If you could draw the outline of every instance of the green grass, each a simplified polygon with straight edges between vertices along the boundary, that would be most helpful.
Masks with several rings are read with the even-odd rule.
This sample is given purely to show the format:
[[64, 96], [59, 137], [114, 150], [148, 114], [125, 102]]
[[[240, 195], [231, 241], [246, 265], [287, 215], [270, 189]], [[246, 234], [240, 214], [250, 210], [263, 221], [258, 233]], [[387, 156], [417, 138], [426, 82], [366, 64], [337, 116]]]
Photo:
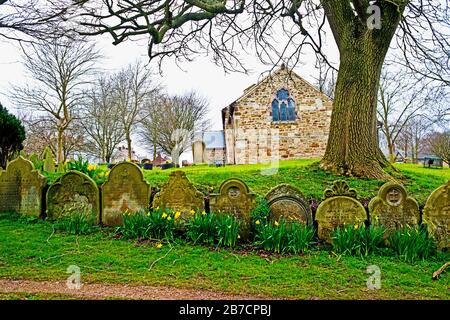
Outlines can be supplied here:
[[[81, 279], [83, 283], [117, 283], [137, 285], [164, 285], [182, 288], [205, 289], [234, 294], [261, 295], [272, 297], [304, 299], [315, 297], [323, 299], [449, 299], [449, 272], [444, 273], [438, 281], [431, 280], [432, 273], [450, 259], [450, 253], [441, 253], [435, 258], [413, 264], [401, 261], [394, 257], [369, 256], [365, 257], [339, 256], [324, 250], [313, 251], [305, 255], [282, 256], [274, 255], [258, 255], [253, 252], [232, 251], [225, 249], [214, 250], [210, 248], [182, 243], [170, 245], [166, 243], [158, 250], [153, 243], [141, 243], [112, 238], [107, 231], [86, 235], [68, 235], [54, 231], [50, 223], [38, 220], [28, 221], [11, 214], [0, 214], [0, 278], [39, 280], [53, 280], [64, 281], [69, 276], [66, 272], [68, 265], [78, 265], [81, 270]], [[369, 265], [378, 265], [381, 269], [381, 290], [368, 290], [365, 283], [370, 275], [365, 271]], [[7, 297], [19, 297], [19, 294], [8, 294]]]

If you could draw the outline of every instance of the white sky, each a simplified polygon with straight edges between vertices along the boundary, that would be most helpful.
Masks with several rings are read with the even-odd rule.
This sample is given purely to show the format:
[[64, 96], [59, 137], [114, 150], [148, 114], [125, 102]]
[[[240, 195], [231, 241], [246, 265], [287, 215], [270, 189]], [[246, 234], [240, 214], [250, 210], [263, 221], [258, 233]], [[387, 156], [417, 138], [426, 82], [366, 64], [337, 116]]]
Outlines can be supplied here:
[[[251, 69], [251, 73], [247, 74], [237, 73], [226, 74], [222, 68], [212, 63], [208, 57], [198, 57], [192, 62], [187, 62], [182, 64], [183, 71], [169, 58], [164, 61], [162, 67], [163, 75], [156, 74], [154, 78], [164, 85], [167, 91], [172, 94], [178, 94], [194, 90], [206, 97], [210, 104], [208, 118], [211, 119], [212, 130], [222, 130], [220, 110], [241, 96], [244, 89], [257, 82], [261, 74], [271, 70], [269, 66], [262, 65], [256, 57], [246, 56], [244, 60], [247, 68]], [[21, 49], [17, 43], [8, 43], [1, 40], [0, 45], [0, 100], [7, 109], [15, 114], [15, 109], [13, 104], [6, 95], [12, 84], [17, 85], [26, 83], [27, 79], [26, 73], [21, 63]], [[106, 71], [114, 71], [138, 59], [147, 62], [148, 60], [146, 44], [139, 44], [131, 41], [125, 42], [117, 46], [112, 46], [110, 37], [106, 36], [96, 38], [97, 46], [105, 57], [98, 66]], [[316, 83], [318, 72], [314, 66], [316, 58], [312, 55], [305, 55], [294, 70], [312, 84]], [[149, 157], [151, 153], [139, 146], [136, 138], [134, 147], [139, 157]], [[192, 161], [192, 156], [190, 151], [182, 155], [181, 159]], [[338, 54], [335, 50], [333, 59], [337, 61]], [[155, 63], [154, 70], [158, 68]]]

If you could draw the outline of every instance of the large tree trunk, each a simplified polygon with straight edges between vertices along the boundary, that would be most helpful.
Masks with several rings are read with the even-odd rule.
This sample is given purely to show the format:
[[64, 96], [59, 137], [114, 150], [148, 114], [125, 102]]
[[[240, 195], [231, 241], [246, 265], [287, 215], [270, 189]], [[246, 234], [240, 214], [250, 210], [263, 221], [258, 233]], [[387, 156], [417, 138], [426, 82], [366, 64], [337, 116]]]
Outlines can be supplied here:
[[380, 75], [385, 53], [376, 51], [366, 40], [360, 43], [354, 44], [341, 53], [341, 60], [336, 88], [328, 142], [326, 152], [321, 164], [322, 168], [344, 175], [351, 175], [363, 177], [367, 177], [384, 180], [390, 178], [382, 169], [390, 165], [381, 151], [378, 144], [377, 113], [377, 97]]
[[130, 132], [128, 132], [130, 131], [126, 132], [126, 137], [128, 152], [128, 160], [131, 161], [132, 159], [132, 142]]

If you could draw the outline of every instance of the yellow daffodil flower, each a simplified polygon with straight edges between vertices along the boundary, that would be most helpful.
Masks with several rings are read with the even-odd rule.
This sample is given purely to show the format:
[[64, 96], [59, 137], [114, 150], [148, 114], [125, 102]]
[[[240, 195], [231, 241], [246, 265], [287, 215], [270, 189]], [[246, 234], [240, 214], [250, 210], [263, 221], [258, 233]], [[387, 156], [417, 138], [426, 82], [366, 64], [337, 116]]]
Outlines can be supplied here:
[[237, 235], [237, 239], [240, 239], [241, 238], [240, 235]]
[[190, 212], [191, 215], [194, 215], [195, 214], [195, 210], [191, 209]]
[[202, 215], [206, 215], [206, 212], [204, 211], [202, 211]]
[[158, 249], [162, 248], [163, 244], [162, 243], [158, 243], [156, 246], [157, 250]]
[[169, 216], [167, 218], [168, 221], [171, 221], [172, 218]]
[[258, 225], [260, 225], [260, 220], [256, 220], [255, 224]]
[[164, 212], [161, 217], [162, 219], [163, 217], [163, 219], [167, 217], [167, 214]]
[[357, 230], [359, 226], [360, 225], [356, 224], [354, 226], [354, 230]]
[[176, 212], [174, 217], [176, 221], [181, 215], [181, 212]]
[[91, 171], [95, 169], [97, 167], [95, 165], [89, 164], [87, 169], [89, 170], [87, 171]]
[[274, 225], [275, 223], [275, 227], [276, 225], [278, 228], [279, 224], [278, 221], [275, 221]]

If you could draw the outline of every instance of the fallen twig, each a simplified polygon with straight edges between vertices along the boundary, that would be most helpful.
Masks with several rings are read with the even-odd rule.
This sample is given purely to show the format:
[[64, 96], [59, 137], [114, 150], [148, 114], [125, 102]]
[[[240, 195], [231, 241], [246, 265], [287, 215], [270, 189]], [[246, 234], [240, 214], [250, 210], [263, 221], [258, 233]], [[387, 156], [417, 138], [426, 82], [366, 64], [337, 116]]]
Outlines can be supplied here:
[[450, 261], [446, 263], [436, 271], [433, 274], [433, 280], [437, 280], [439, 277], [445, 270], [449, 265], [450, 267]]

